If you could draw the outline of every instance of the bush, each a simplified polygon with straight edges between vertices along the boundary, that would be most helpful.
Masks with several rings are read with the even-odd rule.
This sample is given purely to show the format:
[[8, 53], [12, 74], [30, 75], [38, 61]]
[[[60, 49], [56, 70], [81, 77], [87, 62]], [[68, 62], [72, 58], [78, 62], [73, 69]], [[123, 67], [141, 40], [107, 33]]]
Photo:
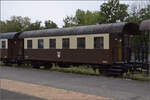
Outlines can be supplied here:
[[73, 66], [69, 68], [62, 68], [57, 66], [53, 66], [51, 69], [51, 70], [56, 71], [62, 72], [73, 73], [83, 74], [94, 75], [99, 75], [98, 69], [96, 72], [90, 67], [81, 66], [77, 67], [73, 67]]
[[132, 74], [129, 72], [123, 75], [124, 79], [125, 78], [136, 80], [145, 81], [150, 81], [150, 75], [146, 75], [145, 73], [136, 74]]
[[1, 61], [0, 62], [0, 66], [5, 66], [6, 64]]

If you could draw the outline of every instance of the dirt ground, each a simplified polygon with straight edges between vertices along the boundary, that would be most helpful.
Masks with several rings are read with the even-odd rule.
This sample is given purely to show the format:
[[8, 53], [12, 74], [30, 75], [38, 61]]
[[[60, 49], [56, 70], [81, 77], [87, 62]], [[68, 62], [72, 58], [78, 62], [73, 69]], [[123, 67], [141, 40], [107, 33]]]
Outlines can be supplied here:
[[[149, 96], [150, 90], [150, 82], [138, 81], [127, 79], [115, 78], [100, 76], [80, 75], [81, 74], [66, 73], [51, 71], [40, 70], [34, 69], [14, 68], [15, 67], [0, 66], [0, 79], [4, 79], [3, 81], [7, 79], [9, 81], [5, 81], [5, 85], [3, 82], [3, 87], [5, 86], [6, 90], [10, 85], [11, 87], [10, 91], [11, 90], [15, 91], [15, 87], [12, 86], [18, 86], [19, 88], [25, 88], [26, 92], [26, 93], [19, 91], [17, 92], [26, 94], [31, 92], [29, 91], [33, 91], [33, 94], [29, 94], [27, 95], [32, 95], [39, 96], [39, 95], [46, 98], [48, 96], [47, 95], [52, 97], [56, 96], [56, 100], [58, 99], [63, 100], [68, 98], [68, 100], [71, 98], [71, 100], [75, 99], [78, 100], [83, 100], [93, 98], [90, 100], [100, 100], [105, 97], [109, 99], [109, 98], [113, 98], [113, 100], [150, 100], [150, 94]], [[44, 86], [45, 89], [50, 88], [50, 90], [45, 90], [41, 88], [35, 88], [35, 90], [33, 90], [33, 88], [35, 84], [40, 86]], [[25, 87], [24, 85], [19, 86], [20, 85], [13, 82], [30, 83], [30, 85]], [[58, 88], [58, 91], [53, 91], [52, 92], [53, 88], [57, 90]], [[62, 95], [66, 97], [64, 99], [60, 96]], [[39, 94], [36, 94], [38, 90]], [[57, 95], [56, 95], [52, 93], [57, 93]], [[82, 99], [78, 99], [79, 96]], [[46, 91], [50, 93], [45, 93]], [[96, 99], [98, 98], [96, 97], [102, 97], [100, 98]], [[65, 90], [66, 91], [61, 91], [61, 90]]]
[[112, 100], [112, 99], [99, 96], [93, 95], [82, 93], [72, 91], [61, 89], [45, 86], [39, 85], [28, 83], [22, 82], [11, 80], [4, 79], [0, 79], [0, 85], [1, 89], [2, 89], [6, 90], [20, 93], [25, 94], [32, 96], [41, 98], [49, 100]]

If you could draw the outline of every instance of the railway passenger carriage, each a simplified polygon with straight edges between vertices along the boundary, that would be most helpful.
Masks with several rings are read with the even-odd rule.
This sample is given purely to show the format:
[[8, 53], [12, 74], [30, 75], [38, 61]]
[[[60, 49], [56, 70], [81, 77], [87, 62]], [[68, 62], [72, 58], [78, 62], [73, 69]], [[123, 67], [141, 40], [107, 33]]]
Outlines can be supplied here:
[[144, 34], [146, 38], [145, 39], [144, 38], [147, 51], [146, 54], [147, 55], [146, 57], [146, 61], [145, 61], [147, 65], [148, 63], [146, 70], [147, 68], [147, 74], [149, 74], [150, 62], [150, 19], [147, 20], [145, 20], [141, 22], [140, 26], [140, 30], [142, 33], [143, 34]]
[[39, 30], [31, 31], [20, 32], [8, 33], [0, 33], [1, 53], [1, 60], [7, 63], [16, 63], [20, 64], [27, 63], [31, 64], [35, 67], [38, 67], [42, 65], [46, 67], [47, 68], [52, 66], [52, 62], [62, 67], [68, 67], [72, 65], [90, 65], [94, 68], [92, 69], [99, 68], [100, 73], [117, 73], [121, 74], [128, 71], [131, 66], [129, 68], [128, 64], [130, 63], [131, 65], [131, 52], [129, 52], [130, 48], [129, 41], [131, 40], [129, 39], [131, 35], [138, 35], [140, 34], [139, 27], [136, 23], [130, 23], [123, 22], [119, 23], [107, 24], [96, 25], [82, 26], [66, 28], [54, 29]]
[[[63, 63], [79, 63], [99, 64], [104, 62], [109, 63], [111, 63], [111, 61], [109, 58], [109, 56], [105, 56], [102, 54], [108, 54], [109, 52], [109, 34], [94, 34], [90, 35], [79, 35], [61, 36], [46, 37], [34, 38], [26, 38], [24, 39], [25, 47], [25, 59], [36, 60], [52, 61], [62, 63], [61, 65], [63, 65]], [[101, 55], [100, 53], [101, 51]]]

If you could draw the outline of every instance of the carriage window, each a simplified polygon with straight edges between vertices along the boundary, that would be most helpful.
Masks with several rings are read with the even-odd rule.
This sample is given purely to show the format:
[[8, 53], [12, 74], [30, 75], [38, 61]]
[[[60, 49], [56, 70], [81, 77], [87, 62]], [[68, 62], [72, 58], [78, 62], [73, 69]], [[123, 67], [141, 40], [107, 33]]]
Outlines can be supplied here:
[[77, 38], [77, 48], [80, 49], [84, 49], [85, 47], [85, 38]]
[[6, 48], [6, 41], [2, 41], [2, 48]]
[[62, 43], [62, 48], [65, 49], [69, 49], [69, 38], [63, 38]]
[[102, 37], [94, 37], [94, 48], [97, 49], [103, 49], [104, 47], [104, 38]]
[[49, 47], [53, 49], [57, 48], [56, 47], [56, 39], [50, 39], [49, 42]]
[[38, 48], [44, 48], [44, 43], [43, 39], [39, 39], [38, 42]]
[[28, 49], [32, 49], [32, 40], [27, 40], [27, 47]]

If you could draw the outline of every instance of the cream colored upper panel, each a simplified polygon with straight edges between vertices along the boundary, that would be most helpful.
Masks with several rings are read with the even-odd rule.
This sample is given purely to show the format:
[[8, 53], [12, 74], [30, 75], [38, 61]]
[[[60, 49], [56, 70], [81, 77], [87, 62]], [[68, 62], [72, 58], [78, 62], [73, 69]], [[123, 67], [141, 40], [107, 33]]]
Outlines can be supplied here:
[[6, 41], [6, 48], [8, 48], [8, 39], [0, 39], [0, 50], [2, 47], [2, 41]]
[[27, 40], [32, 40], [33, 42], [33, 49], [37, 49], [38, 45], [37, 41], [39, 40], [37, 39], [44, 39], [44, 48], [47, 49], [49, 48], [49, 39], [56, 39], [56, 49], [62, 49], [62, 39], [65, 38], [70, 38], [70, 49], [76, 49], [77, 47], [77, 38], [82, 37], [86, 38], [86, 49], [93, 49], [94, 47], [94, 37], [104, 37], [104, 49], [109, 49], [109, 34], [105, 33], [107, 34], [98, 34], [84, 35], [78, 35], [64, 36], [49, 37], [30, 38], [25, 38], [24, 41], [25, 45], [25, 49], [27, 49]]

